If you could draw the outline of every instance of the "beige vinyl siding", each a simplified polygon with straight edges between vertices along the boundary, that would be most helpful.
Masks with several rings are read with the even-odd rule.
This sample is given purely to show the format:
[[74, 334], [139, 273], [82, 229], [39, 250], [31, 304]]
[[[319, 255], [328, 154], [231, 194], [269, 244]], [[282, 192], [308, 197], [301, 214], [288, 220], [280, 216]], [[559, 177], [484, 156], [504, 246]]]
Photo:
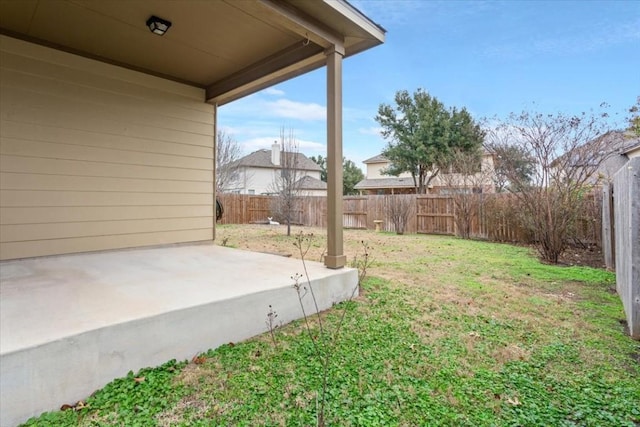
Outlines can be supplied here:
[[213, 107], [205, 103], [203, 90], [0, 35], [0, 260], [78, 252], [208, 240], [213, 239]]

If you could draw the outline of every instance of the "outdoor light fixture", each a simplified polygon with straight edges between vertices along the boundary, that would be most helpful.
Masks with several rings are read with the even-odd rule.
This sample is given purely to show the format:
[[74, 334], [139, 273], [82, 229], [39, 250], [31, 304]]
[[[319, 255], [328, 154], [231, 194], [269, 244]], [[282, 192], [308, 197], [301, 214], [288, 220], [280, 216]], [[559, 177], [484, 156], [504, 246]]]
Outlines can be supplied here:
[[171, 27], [172, 23], [171, 22], [152, 15], [146, 22], [146, 24], [152, 33], [156, 34], [161, 36], [165, 34], [167, 30]]

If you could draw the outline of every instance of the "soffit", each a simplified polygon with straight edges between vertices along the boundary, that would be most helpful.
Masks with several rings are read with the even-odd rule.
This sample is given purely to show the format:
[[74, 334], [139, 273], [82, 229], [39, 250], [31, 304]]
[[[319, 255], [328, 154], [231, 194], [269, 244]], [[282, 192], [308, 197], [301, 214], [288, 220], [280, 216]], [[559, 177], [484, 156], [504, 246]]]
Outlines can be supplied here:
[[[321, 37], [299, 25], [296, 21], [311, 22], [311, 28], [343, 40], [348, 55], [382, 43], [384, 32], [380, 27], [373, 35], [359, 26], [367, 20], [356, 22], [336, 9], [336, 5], [345, 6], [345, 2], [261, 0], [198, 0], [182, 1], [160, 0], [20, 0], [0, 0], [0, 29], [3, 33], [49, 45], [83, 55], [207, 89], [207, 99], [223, 103], [324, 65], [323, 51], [328, 45]], [[153, 35], [144, 23], [152, 14], [172, 22], [172, 26], [164, 36]]]

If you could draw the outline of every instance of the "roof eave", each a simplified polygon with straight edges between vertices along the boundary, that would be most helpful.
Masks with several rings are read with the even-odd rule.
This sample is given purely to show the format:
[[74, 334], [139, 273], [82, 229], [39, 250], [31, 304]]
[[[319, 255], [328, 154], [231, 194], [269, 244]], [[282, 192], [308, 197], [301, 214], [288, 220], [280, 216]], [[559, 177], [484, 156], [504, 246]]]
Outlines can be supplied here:
[[[368, 18], [364, 14], [344, 0], [324, 0], [320, 3], [326, 8], [327, 13], [331, 10], [338, 12], [350, 22], [350, 28], [342, 33], [360, 33], [364, 31], [367, 36], [359, 39], [348, 39], [346, 34], [337, 34], [321, 22], [292, 9], [289, 3], [278, 0], [263, 0], [256, 3], [256, 8], [262, 8], [275, 15], [291, 31], [306, 35], [306, 39], [304, 43], [287, 47], [280, 52], [256, 63], [235, 74], [208, 86], [206, 92], [206, 101], [220, 106], [274, 85], [322, 67], [326, 64], [325, 50], [337, 45], [344, 52], [344, 56], [348, 57], [384, 43], [386, 30]], [[245, 2], [245, 6], [253, 3]]]

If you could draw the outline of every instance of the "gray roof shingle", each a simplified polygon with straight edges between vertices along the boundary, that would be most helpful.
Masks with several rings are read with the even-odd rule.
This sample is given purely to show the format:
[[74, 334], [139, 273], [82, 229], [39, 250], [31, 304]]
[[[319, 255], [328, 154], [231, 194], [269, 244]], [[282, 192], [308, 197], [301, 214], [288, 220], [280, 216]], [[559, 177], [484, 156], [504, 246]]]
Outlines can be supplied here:
[[310, 176], [304, 176], [299, 180], [300, 184], [300, 190], [327, 190], [327, 183], [325, 182]]
[[362, 162], [366, 164], [371, 163], [383, 163], [388, 162], [388, 160], [384, 155], [380, 154], [378, 155], [365, 160]]
[[414, 183], [412, 178], [401, 178], [393, 177], [391, 178], [365, 179], [356, 184], [353, 188], [360, 190], [368, 189], [387, 188], [414, 188]]
[[[280, 168], [280, 166], [275, 166], [271, 161], [271, 157], [272, 151], [267, 149], [261, 149], [243, 157], [237, 161], [238, 165], [241, 166], [263, 168]], [[288, 154], [296, 154], [298, 169], [305, 171], [321, 171], [320, 166], [301, 153], [285, 153]], [[281, 152], [281, 159], [283, 156], [284, 152]]]

